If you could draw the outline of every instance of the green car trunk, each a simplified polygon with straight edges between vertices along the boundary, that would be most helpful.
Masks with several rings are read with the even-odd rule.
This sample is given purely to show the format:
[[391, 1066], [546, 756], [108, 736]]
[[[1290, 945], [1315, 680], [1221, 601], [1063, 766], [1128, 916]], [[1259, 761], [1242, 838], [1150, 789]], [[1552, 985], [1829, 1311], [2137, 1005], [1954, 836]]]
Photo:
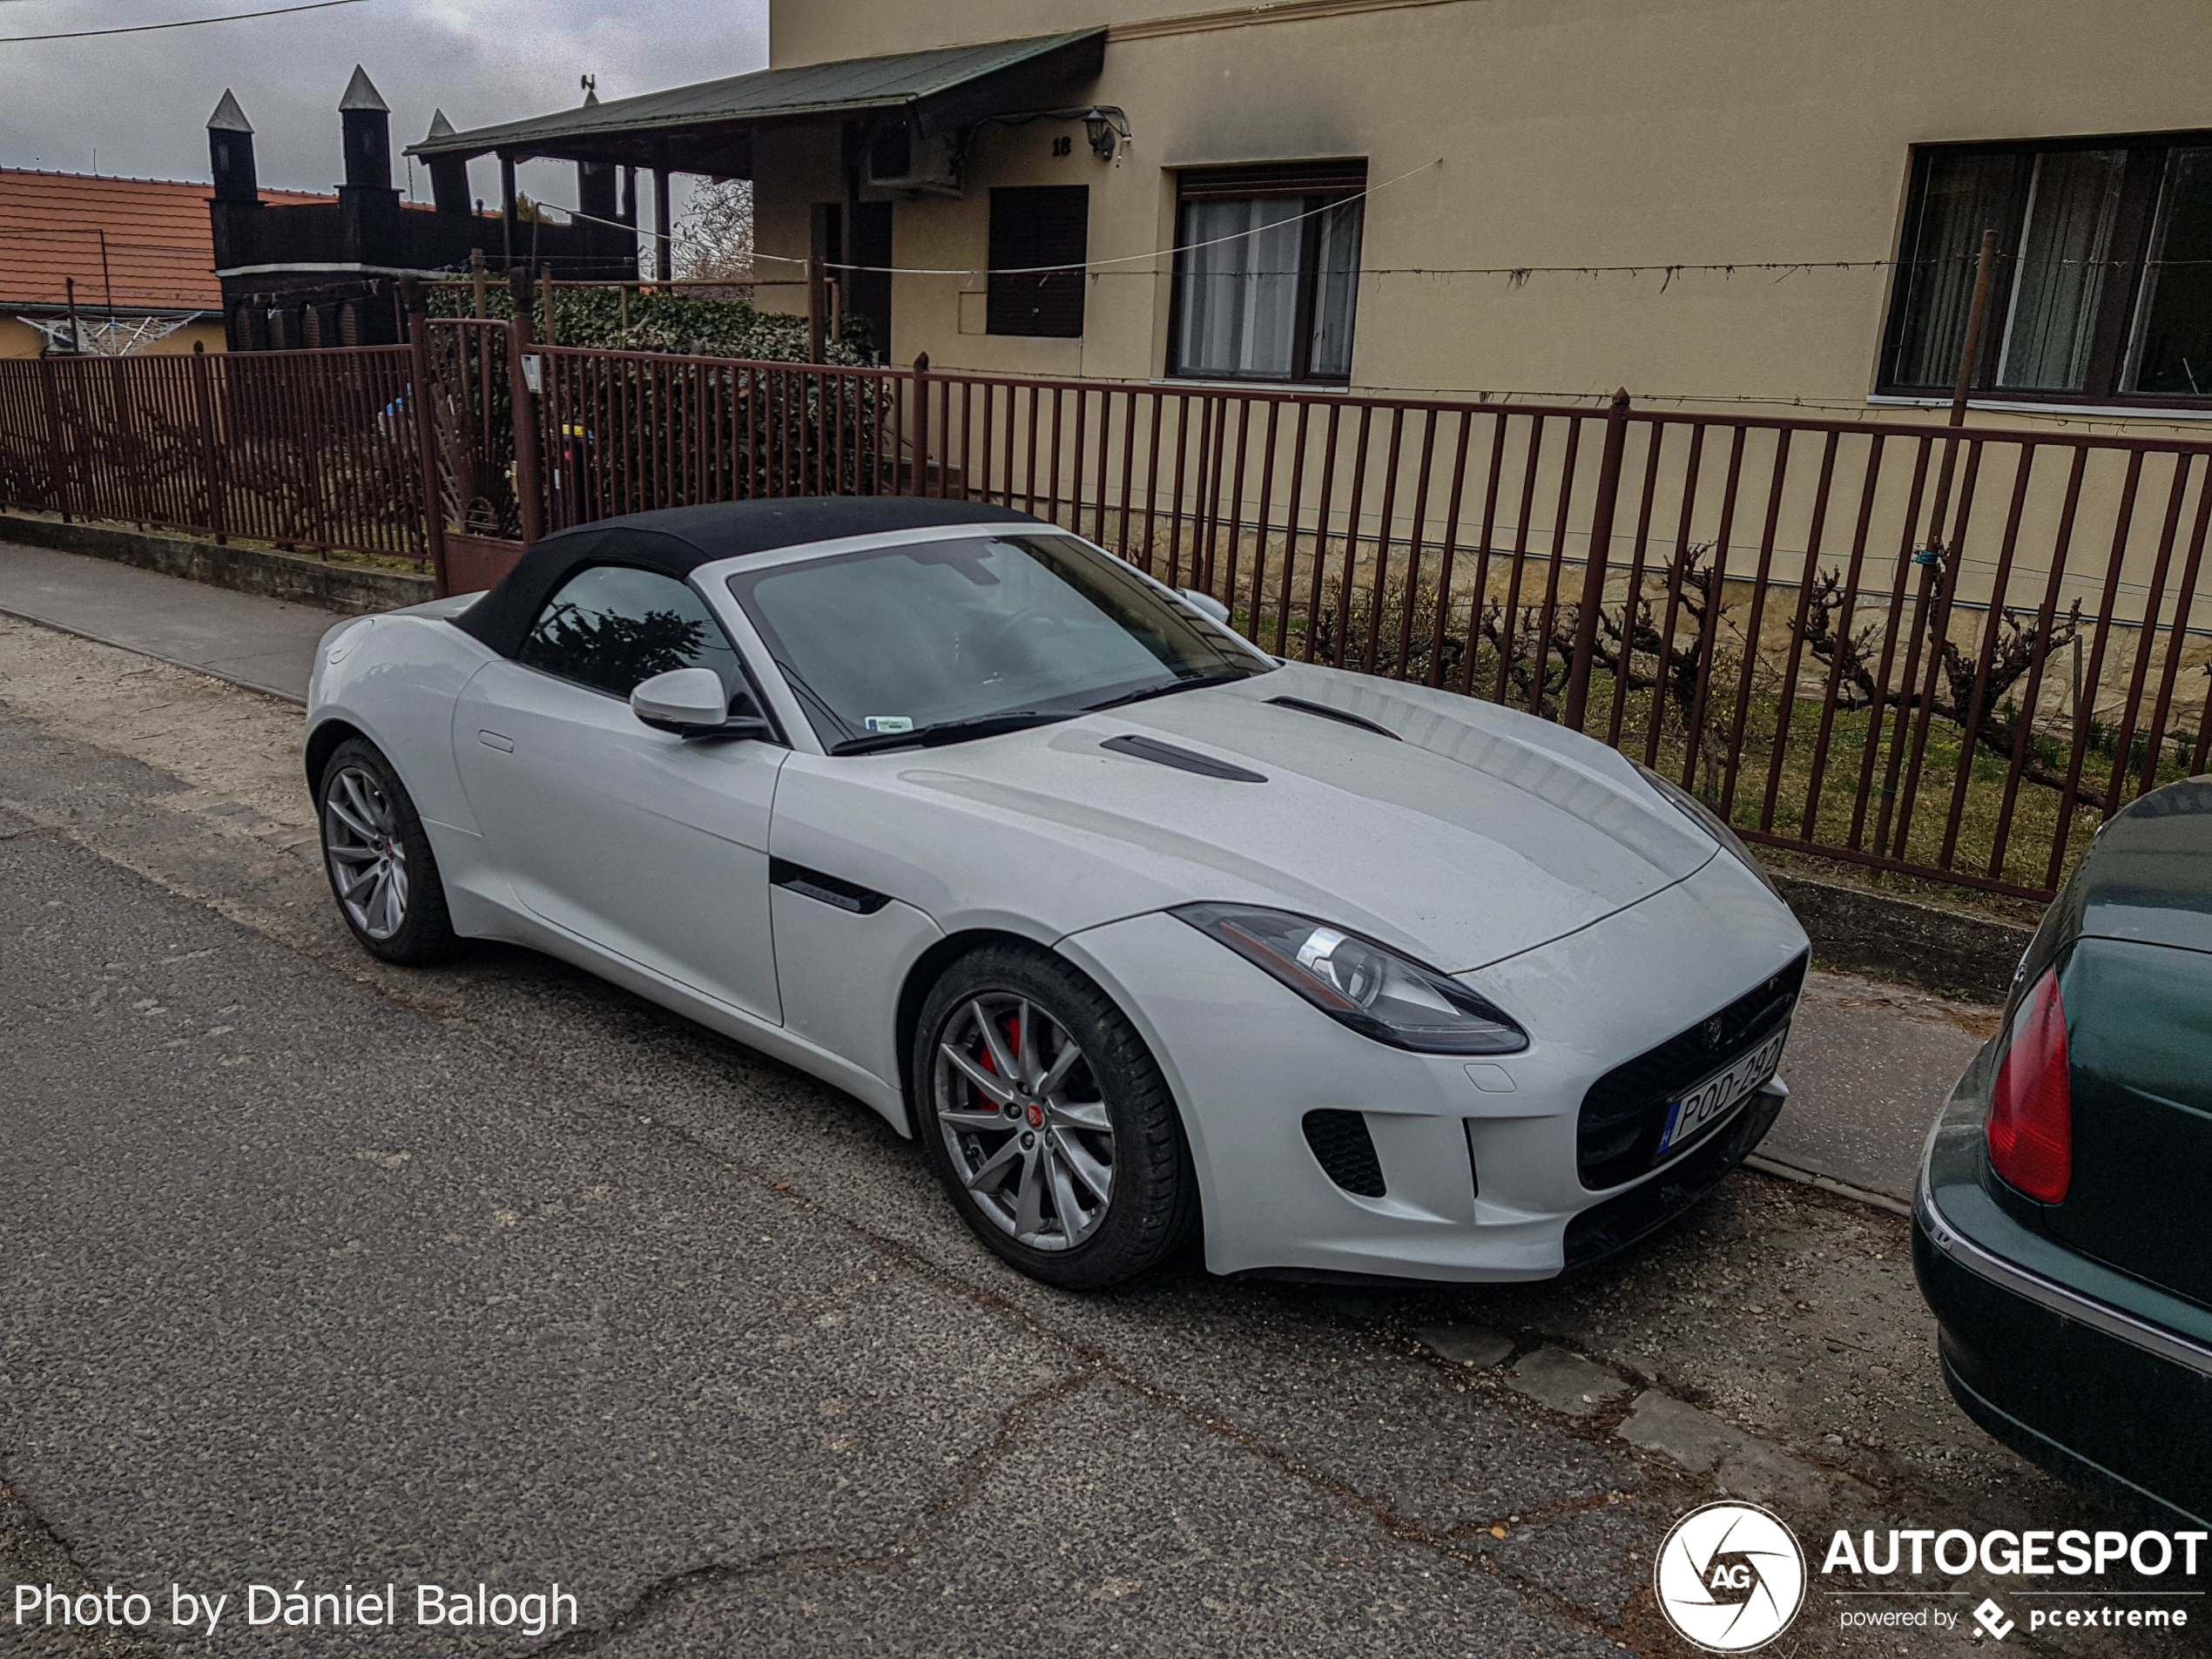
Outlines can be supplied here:
[[2064, 1200], [2047, 1211], [2052, 1235], [2085, 1254], [2192, 1299], [2212, 1305], [2212, 1229], [2208, 1229], [2207, 1200], [2212, 1198], [2212, 953], [2103, 937], [2079, 941], [2060, 979], [2072, 1048], [2073, 1178]]

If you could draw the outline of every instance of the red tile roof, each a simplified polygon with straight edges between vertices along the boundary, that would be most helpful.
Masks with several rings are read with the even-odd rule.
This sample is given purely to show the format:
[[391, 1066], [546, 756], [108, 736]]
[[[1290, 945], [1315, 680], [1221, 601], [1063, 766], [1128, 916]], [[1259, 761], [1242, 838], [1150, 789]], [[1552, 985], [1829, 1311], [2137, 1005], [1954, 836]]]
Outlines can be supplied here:
[[[66, 298], [65, 278], [75, 277], [79, 307], [105, 307], [111, 295], [117, 307], [220, 309], [222, 294], [214, 273], [208, 185], [0, 168], [0, 307], [61, 305]], [[272, 206], [332, 201], [334, 196], [264, 189], [260, 199]]]

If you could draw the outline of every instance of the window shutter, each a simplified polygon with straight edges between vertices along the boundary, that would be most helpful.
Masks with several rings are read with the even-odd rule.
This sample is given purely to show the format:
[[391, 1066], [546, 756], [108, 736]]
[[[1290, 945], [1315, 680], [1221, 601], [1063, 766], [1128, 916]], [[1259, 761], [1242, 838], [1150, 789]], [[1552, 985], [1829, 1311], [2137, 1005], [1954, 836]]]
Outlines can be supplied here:
[[1244, 199], [1264, 197], [1327, 197], [1358, 193], [1366, 189], [1366, 165], [1364, 158], [1331, 162], [1183, 170], [1177, 176], [1178, 196], [1184, 200]]
[[990, 192], [987, 332], [995, 334], [1074, 338], [1082, 335], [1086, 274], [1081, 268], [1036, 272], [1036, 266], [1080, 266], [1087, 259], [1088, 186], [997, 187]]

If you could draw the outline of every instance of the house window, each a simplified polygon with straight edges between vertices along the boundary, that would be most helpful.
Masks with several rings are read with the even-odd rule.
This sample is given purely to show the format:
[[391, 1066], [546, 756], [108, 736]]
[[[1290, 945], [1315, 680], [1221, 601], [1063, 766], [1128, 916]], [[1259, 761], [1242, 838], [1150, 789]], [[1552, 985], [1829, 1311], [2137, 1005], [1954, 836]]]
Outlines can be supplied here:
[[996, 187], [990, 191], [986, 332], [992, 334], [1075, 338], [1082, 335], [1087, 252], [1088, 186]]
[[1212, 169], [1180, 173], [1170, 358], [1171, 374], [1200, 378], [1340, 382], [1349, 381], [1363, 223], [1364, 161], [1293, 167]]
[[1879, 389], [1908, 395], [1948, 391], [1957, 384], [1982, 232], [1996, 230], [1999, 253], [1984, 347], [1973, 370], [1973, 390], [2006, 401], [2168, 404], [2212, 401], [2212, 135], [2166, 135], [2029, 145], [1939, 146], [1917, 151]]

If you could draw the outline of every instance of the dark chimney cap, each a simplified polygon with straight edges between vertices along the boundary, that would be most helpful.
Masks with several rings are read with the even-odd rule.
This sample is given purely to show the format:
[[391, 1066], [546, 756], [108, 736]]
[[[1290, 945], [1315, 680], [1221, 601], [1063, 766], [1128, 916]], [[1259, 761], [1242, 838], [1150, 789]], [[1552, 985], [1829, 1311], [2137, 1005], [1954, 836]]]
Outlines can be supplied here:
[[232, 91], [226, 89], [219, 105], [206, 124], [208, 130], [237, 132], [251, 134], [253, 130]]
[[357, 64], [339, 106], [341, 112], [366, 111], [388, 114], [388, 108], [361, 65]]
[[428, 143], [455, 136], [456, 131], [441, 109], [434, 109], [434, 115], [424, 142]]

